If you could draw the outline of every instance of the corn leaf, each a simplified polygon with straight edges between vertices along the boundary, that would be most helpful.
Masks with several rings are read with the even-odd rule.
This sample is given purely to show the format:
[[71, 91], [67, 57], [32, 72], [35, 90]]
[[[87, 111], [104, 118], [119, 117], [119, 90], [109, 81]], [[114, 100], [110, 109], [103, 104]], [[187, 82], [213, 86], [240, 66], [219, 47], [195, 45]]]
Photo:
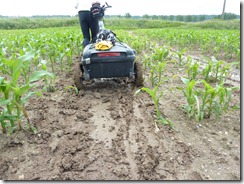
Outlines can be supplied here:
[[30, 75], [29, 82], [34, 82], [41, 79], [41, 78], [45, 76], [49, 76], [49, 77], [53, 78], [56, 76], [52, 73], [50, 73], [46, 71], [38, 71], [34, 72], [31, 76]]

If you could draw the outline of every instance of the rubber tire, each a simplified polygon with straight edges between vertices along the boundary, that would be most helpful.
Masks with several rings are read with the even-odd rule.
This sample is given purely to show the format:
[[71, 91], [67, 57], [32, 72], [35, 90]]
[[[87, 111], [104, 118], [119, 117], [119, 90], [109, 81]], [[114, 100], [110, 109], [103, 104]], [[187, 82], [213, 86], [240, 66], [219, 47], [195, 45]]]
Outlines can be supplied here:
[[135, 63], [134, 61], [134, 66], [135, 80], [135, 85], [139, 87], [142, 86], [143, 86], [144, 79], [143, 77], [143, 73], [142, 68], [143, 70], [142, 63], [138, 61], [136, 61]]
[[80, 90], [84, 87], [83, 86], [81, 78], [82, 73], [80, 63], [77, 62], [74, 67], [73, 72], [74, 70], [74, 83], [78, 90]]

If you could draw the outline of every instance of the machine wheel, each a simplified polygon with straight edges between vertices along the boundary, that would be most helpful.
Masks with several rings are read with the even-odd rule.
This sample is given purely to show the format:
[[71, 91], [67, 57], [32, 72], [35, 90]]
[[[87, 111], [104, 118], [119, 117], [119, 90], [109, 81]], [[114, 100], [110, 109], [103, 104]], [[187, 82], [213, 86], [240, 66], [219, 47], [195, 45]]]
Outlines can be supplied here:
[[74, 83], [78, 90], [81, 90], [83, 87], [82, 80], [81, 76], [82, 78], [82, 72], [81, 68], [80, 63], [77, 62], [74, 67], [74, 71], [73, 69], [74, 73]]
[[136, 86], [143, 86], [143, 80], [144, 82], [142, 69], [143, 68], [142, 65], [142, 63], [138, 61], [136, 62], [134, 62], [134, 68], [135, 78], [135, 82]]

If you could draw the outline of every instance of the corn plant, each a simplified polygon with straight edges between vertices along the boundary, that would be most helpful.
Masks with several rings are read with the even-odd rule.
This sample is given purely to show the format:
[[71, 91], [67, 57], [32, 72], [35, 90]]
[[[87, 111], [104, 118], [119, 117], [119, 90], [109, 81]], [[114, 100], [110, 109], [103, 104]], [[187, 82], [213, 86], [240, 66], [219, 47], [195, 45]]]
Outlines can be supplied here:
[[5, 107], [3, 109], [0, 113], [0, 119], [3, 132], [6, 133], [6, 129], [8, 129], [8, 133], [12, 133], [17, 129], [16, 122], [17, 120], [18, 128], [22, 129], [21, 123], [22, 115], [26, 116], [28, 127], [35, 131], [35, 129], [31, 126], [29, 118], [24, 106], [28, 99], [30, 97], [35, 94], [40, 95], [39, 91], [31, 91], [35, 85], [33, 83], [39, 80], [44, 76], [48, 76], [52, 78], [55, 76], [47, 71], [36, 71], [29, 75], [24, 83], [20, 81], [22, 76], [21, 76], [23, 69], [26, 65], [24, 64], [29, 60], [28, 54], [26, 57], [24, 56], [19, 57], [17, 60], [8, 60], [4, 59], [2, 61], [4, 65], [4, 69], [8, 75], [7, 77], [0, 77], [0, 105]]
[[193, 79], [195, 80], [199, 72], [199, 65], [197, 61], [193, 61], [195, 62], [187, 62], [187, 69], [188, 79], [193, 80]]
[[181, 77], [182, 82], [187, 86], [184, 88], [179, 87], [177, 88], [184, 92], [184, 97], [185, 95], [187, 101], [187, 105], [185, 107], [186, 110], [189, 118], [191, 118], [195, 116], [195, 114], [199, 114], [197, 115], [200, 116], [200, 107], [198, 99], [196, 93], [194, 91], [194, 87], [196, 83], [196, 81], [195, 80], [191, 80]]
[[159, 47], [161, 48], [156, 48], [154, 52], [151, 56], [151, 57], [147, 55], [145, 56], [144, 65], [145, 68], [148, 67], [150, 71], [150, 81], [152, 86], [154, 86], [163, 81], [162, 75], [163, 77], [163, 70], [164, 72], [167, 64], [166, 58], [169, 56], [169, 49], [168, 49], [164, 47]]
[[178, 63], [181, 68], [183, 60], [183, 55], [186, 51], [186, 48], [182, 49], [181, 51], [177, 52], [179, 62]]
[[48, 56], [51, 63], [52, 73], [55, 73], [55, 66], [54, 68], [55, 64], [56, 58], [58, 58], [57, 46], [53, 43], [52, 39], [50, 39], [49, 43], [48, 41], [48, 46], [47, 46], [49, 51], [48, 52]]
[[213, 64], [210, 60], [208, 63], [202, 71], [202, 74], [203, 78], [207, 81], [209, 81], [210, 75], [211, 77], [211, 72]]
[[169, 49], [168, 49], [164, 47], [158, 47], [160, 48], [156, 48], [152, 56], [152, 58], [154, 61], [158, 61], [161, 62], [166, 61], [166, 59], [169, 55]]
[[[206, 111], [206, 117], [210, 117], [212, 111], [214, 111], [217, 118], [218, 120], [219, 118], [223, 112], [226, 112], [229, 106], [229, 104], [231, 100], [232, 91], [236, 89], [238, 89], [238, 87], [234, 87], [228, 88], [224, 87], [223, 84], [218, 85], [215, 87], [213, 87], [204, 80], [202, 80], [203, 83], [205, 87], [205, 90], [199, 92], [202, 102], [201, 111], [204, 112]], [[199, 117], [202, 118], [204, 117]]]
[[151, 64], [151, 56], [147, 54], [145, 54], [143, 60], [143, 70], [146, 70], [148, 67], [149, 69], [149, 67]]
[[[237, 89], [237, 87], [227, 88], [223, 86], [223, 84], [218, 85], [215, 87], [213, 87], [208, 83], [204, 80], [199, 81], [191, 80], [181, 77], [181, 79], [186, 86], [184, 90], [184, 88], [177, 88], [181, 90], [182, 90], [187, 100], [187, 104], [185, 108], [190, 119], [191, 118], [195, 117], [196, 121], [200, 121], [204, 119], [205, 118], [209, 118], [214, 111], [215, 114], [217, 119], [228, 109], [229, 103], [231, 99], [232, 91], [236, 89]], [[204, 85], [204, 89], [196, 89], [194, 85], [198, 83]]]
[[156, 82], [156, 77], [157, 79], [156, 72], [156, 66], [155, 65], [151, 65], [150, 72], [150, 81], [152, 86], [155, 86]]
[[79, 93], [79, 89], [78, 91], [77, 87], [73, 86], [66, 86], [65, 89], [65, 91], [69, 91], [74, 92], [77, 96]]
[[197, 30], [175, 29], [169, 28], [171, 29], [165, 29], [157, 30], [153, 29], [141, 30], [136, 31], [142, 35], [147, 34], [148, 39], [155, 40], [171, 46], [178, 47], [179, 51], [182, 48], [194, 49], [195, 50], [202, 51], [203, 54], [208, 55], [214, 55], [218, 57], [226, 58], [228, 57], [234, 60], [240, 60], [240, 46], [240, 30]]
[[73, 60], [72, 59], [73, 54], [73, 50], [68, 48], [66, 50], [67, 61], [68, 65], [68, 70], [70, 71], [72, 67]]
[[63, 58], [65, 57], [66, 53], [60, 52], [59, 51], [57, 59], [60, 64], [60, 70], [63, 71]]
[[[163, 75], [163, 71], [165, 71], [165, 68], [167, 64], [167, 62], [158, 62], [157, 69], [158, 79], [158, 83], [162, 83], [160, 82], [164, 79], [162, 77]], [[164, 78], [165, 80], [168, 78]]]
[[214, 82], [219, 81], [219, 83], [223, 83], [228, 75], [229, 71], [233, 65], [239, 65], [239, 62], [237, 62], [225, 63], [224, 61], [220, 60], [218, 60], [214, 57], [210, 58], [212, 59], [206, 58], [208, 60], [208, 64], [206, 66], [202, 71], [202, 76], [203, 74], [204, 80], [205, 80], [209, 82]]
[[152, 62], [150, 66], [150, 81], [152, 86], [154, 86], [161, 82], [165, 82], [163, 81], [167, 80], [167, 77], [163, 77], [162, 79], [163, 73], [164, 70], [165, 72], [165, 68], [167, 64], [166, 60], [165, 62], [158, 62], [156, 63]]
[[157, 94], [159, 86], [164, 82], [160, 82], [160, 83], [151, 90], [151, 89], [146, 87], [142, 87], [142, 88], [136, 91], [135, 95], [139, 93], [141, 91], [143, 91], [147, 93], [152, 99], [153, 100], [156, 112], [156, 117], [157, 119], [155, 120], [163, 124], [164, 125], [170, 125], [172, 128], [173, 126], [172, 122], [164, 118], [161, 113], [159, 107], [159, 100], [162, 96], [164, 91], [160, 92], [159, 96], [158, 94]]
[[[53, 75], [51, 78], [49, 75], [45, 75], [42, 77], [45, 83], [45, 85], [43, 87], [43, 91], [54, 92], [55, 90], [55, 86], [54, 88], [53, 83], [56, 77]], [[38, 67], [40, 67], [42, 72], [45, 71], [47, 72], [48, 70], [47, 71], [47, 67], [46, 63], [47, 64], [46, 60], [42, 60], [39, 64]]]
[[7, 126], [6, 121], [9, 121], [11, 127], [14, 127], [15, 125], [14, 123], [16, 119], [17, 121], [17, 116], [12, 114], [13, 107], [10, 104], [11, 102], [9, 98], [10, 98], [10, 89], [4, 77], [0, 77], [0, 92], [4, 94], [1, 97], [0, 102], [1, 106], [6, 106], [6, 108], [2, 109], [1, 112], [0, 116], [1, 118], [1, 122], [3, 133], [6, 133], [6, 128], [8, 125]]

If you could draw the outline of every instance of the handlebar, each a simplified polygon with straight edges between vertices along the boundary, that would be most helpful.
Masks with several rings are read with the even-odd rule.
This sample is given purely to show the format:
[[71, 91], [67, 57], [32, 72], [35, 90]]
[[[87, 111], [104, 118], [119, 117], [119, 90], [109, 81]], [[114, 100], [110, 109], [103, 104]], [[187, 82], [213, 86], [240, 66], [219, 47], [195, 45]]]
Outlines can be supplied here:
[[99, 2], [95, 2], [97, 3], [93, 3], [91, 8], [90, 9], [94, 18], [102, 19], [104, 15], [104, 13], [107, 8], [111, 8], [113, 6], [108, 5], [107, 1], [104, 6], [103, 4], [102, 7]]
[[[102, 6], [102, 7], [104, 11], [108, 8], [112, 8], [112, 6], [109, 5], [108, 4], [107, 2], [105, 2], [105, 5]], [[105, 6], [106, 5], [106, 6]]]

